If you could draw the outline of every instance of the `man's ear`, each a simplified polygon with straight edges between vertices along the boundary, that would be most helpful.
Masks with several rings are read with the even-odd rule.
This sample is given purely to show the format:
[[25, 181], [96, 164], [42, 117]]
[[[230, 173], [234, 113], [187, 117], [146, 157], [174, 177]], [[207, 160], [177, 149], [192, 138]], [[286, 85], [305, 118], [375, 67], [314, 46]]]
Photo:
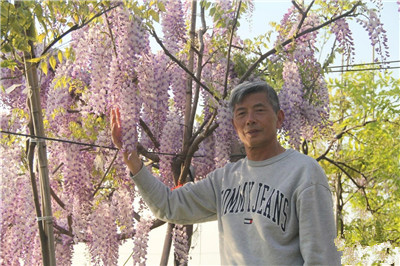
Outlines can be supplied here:
[[283, 110], [280, 109], [277, 113], [277, 122], [276, 127], [277, 129], [281, 129], [284, 121], [285, 116]]

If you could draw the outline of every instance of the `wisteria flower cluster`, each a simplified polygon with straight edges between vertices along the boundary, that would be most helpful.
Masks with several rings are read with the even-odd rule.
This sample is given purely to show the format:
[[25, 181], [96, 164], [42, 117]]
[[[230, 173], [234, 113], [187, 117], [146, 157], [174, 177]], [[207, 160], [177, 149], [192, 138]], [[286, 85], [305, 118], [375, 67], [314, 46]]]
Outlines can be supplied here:
[[217, 119], [219, 126], [215, 131], [215, 142], [216, 146], [215, 153], [215, 161], [216, 167], [221, 167], [229, 160], [231, 144], [232, 143], [231, 139], [233, 138], [234, 134], [234, 130], [233, 126], [231, 122], [231, 113], [228, 106], [226, 102], [221, 102], [221, 103], [218, 109], [218, 114]]
[[371, 41], [371, 44], [374, 48], [376, 52], [381, 58], [375, 58], [376, 61], [380, 60], [385, 63], [387, 57], [389, 57], [389, 51], [387, 35], [382, 22], [378, 13], [373, 9], [368, 9], [364, 7], [362, 12], [366, 13], [367, 18], [363, 19], [357, 18], [357, 22], [362, 25], [364, 29], [368, 32], [369, 37]]
[[[316, 57], [315, 50], [317, 30], [303, 35], [284, 47], [282, 53], [276, 56], [276, 60], [282, 62], [282, 71], [283, 85], [279, 93], [281, 107], [285, 114], [285, 119], [283, 125], [284, 132], [289, 138], [289, 143], [298, 150], [303, 140], [307, 140], [312, 137], [316, 128], [324, 128], [327, 124], [327, 120], [329, 116], [329, 97], [327, 88], [323, 79], [321, 67]], [[312, 13], [307, 16], [304, 20], [302, 18], [303, 14], [298, 14], [293, 6], [287, 12], [281, 22], [282, 26], [278, 37], [277, 46], [287, 38], [292, 38], [301, 32], [317, 27], [321, 22], [319, 17]], [[348, 25], [340, 22], [338, 24], [334, 24], [333, 29], [342, 39], [342, 45], [348, 44], [351, 39], [348, 33], [337, 25]]]
[[138, 137], [138, 132], [137, 127], [140, 117], [140, 108], [141, 104], [139, 95], [138, 78], [135, 68], [137, 66], [135, 62], [139, 59], [141, 53], [148, 49], [148, 39], [142, 37], [146, 35], [141, 27], [141, 21], [137, 18], [133, 18], [131, 21], [129, 12], [118, 6], [113, 17], [113, 24], [114, 34], [118, 36], [115, 42], [115, 47], [117, 54], [113, 56], [111, 63], [107, 86], [110, 91], [112, 100], [111, 101], [112, 106], [119, 107], [121, 115], [122, 134], [123, 150], [129, 152], [136, 150], [136, 146]]
[[174, 230], [173, 228], [172, 236], [175, 254], [178, 261], [179, 261], [179, 265], [184, 265], [188, 260], [188, 250], [189, 252], [188, 237], [186, 231], [186, 227], [183, 225], [175, 225]]
[[346, 61], [350, 64], [353, 62], [354, 58], [355, 51], [353, 39], [351, 30], [350, 29], [349, 25], [345, 19], [340, 19], [335, 22], [331, 24], [331, 30], [336, 36], [336, 40], [338, 41], [339, 45], [340, 48], [343, 49], [345, 55], [347, 56]]
[[183, 9], [182, 2], [181, 0], [167, 0], [165, 2], [166, 12], [162, 12], [162, 29], [164, 36], [164, 44], [167, 49], [173, 54], [177, 54], [185, 41], [185, 25]]
[[91, 256], [92, 262], [96, 265], [117, 265], [118, 259], [119, 244], [117, 237], [117, 231], [116, 220], [114, 215], [115, 213], [111, 207], [109, 202], [102, 201], [91, 214], [89, 218], [89, 230], [91, 234], [90, 240], [88, 244]]
[[181, 148], [180, 144], [182, 143], [183, 131], [183, 125], [181, 120], [179, 116], [175, 114], [170, 113], [168, 120], [164, 128], [160, 143], [160, 174], [164, 183], [172, 187], [174, 186], [173, 177], [174, 176], [172, 170], [171, 165], [173, 161], [174, 154], [178, 154]]
[[134, 244], [134, 248], [132, 257], [134, 261], [134, 265], [145, 265], [147, 252], [148, 243], [150, 228], [152, 224], [152, 220], [142, 218], [136, 225], [135, 231]]

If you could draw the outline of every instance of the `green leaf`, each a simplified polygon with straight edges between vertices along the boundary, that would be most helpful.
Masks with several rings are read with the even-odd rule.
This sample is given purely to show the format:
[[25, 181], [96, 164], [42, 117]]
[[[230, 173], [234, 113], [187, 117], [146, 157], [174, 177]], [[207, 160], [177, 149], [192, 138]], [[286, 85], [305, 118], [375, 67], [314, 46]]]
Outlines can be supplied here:
[[37, 42], [42, 43], [44, 39], [46, 36], [46, 35], [47, 34], [43, 33], [39, 35], [38, 34], [37, 41]]
[[166, 10], [163, 2], [159, 1], [158, 1], [157, 5], [159, 10], [163, 12], [166, 12]]
[[25, 61], [32, 63], [37, 63], [46, 58], [48, 56], [46, 55], [41, 55], [43, 56], [39, 57], [28, 59]]
[[26, 62], [33, 63], [37, 63], [41, 61], [42, 59], [42, 57], [39, 57], [35, 58], [27, 59]]
[[157, 22], [159, 22], [159, 14], [155, 11], [151, 9], [149, 11], [150, 16]]
[[57, 62], [54, 56], [51, 56], [49, 59], [50, 66], [51, 66], [53, 70], [55, 70]]
[[17, 67], [17, 63], [13, 60], [1, 60], [1, 64], [0, 62], [1, 68], [8, 68], [12, 70], [16, 69], [14, 68]]
[[57, 56], [60, 63], [64, 62], [63, 61], [63, 55], [61, 51], [58, 51], [58, 52]]
[[42, 71], [46, 76], [48, 72], [48, 65], [46, 61], [44, 60], [43, 60], [40, 65], [40, 67]]

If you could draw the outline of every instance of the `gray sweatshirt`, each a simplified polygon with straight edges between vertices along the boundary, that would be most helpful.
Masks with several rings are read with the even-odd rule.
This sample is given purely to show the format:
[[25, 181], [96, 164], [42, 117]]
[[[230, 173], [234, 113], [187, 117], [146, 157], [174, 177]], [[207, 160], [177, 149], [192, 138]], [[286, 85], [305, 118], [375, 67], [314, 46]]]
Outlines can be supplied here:
[[221, 265], [340, 265], [340, 254], [333, 243], [336, 235], [333, 214], [332, 199], [326, 177], [322, 169], [315, 160], [294, 150], [286, 150], [284, 153], [263, 161], [252, 161], [245, 158], [235, 163], [229, 163], [224, 167], [211, 172], [206, 179], [193, 183], [187, 183], [182, 187], [172, 191], [149, 172], [144, 166], [133, 179], [143, 198], [157, 218], [173, 223], [182, 224], [190, 224], [218, 220]]

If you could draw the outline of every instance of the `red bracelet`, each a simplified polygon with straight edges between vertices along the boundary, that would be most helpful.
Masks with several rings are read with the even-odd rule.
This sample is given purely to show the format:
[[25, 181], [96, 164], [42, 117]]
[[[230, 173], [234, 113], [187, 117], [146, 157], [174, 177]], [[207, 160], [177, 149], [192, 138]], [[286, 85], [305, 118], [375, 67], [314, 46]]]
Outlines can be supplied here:
[[178, 184], [178, 185], [172, 188], [171, 187], [171, 191], [172, 191], [178, 188], [183, 186], [183, 184]]

